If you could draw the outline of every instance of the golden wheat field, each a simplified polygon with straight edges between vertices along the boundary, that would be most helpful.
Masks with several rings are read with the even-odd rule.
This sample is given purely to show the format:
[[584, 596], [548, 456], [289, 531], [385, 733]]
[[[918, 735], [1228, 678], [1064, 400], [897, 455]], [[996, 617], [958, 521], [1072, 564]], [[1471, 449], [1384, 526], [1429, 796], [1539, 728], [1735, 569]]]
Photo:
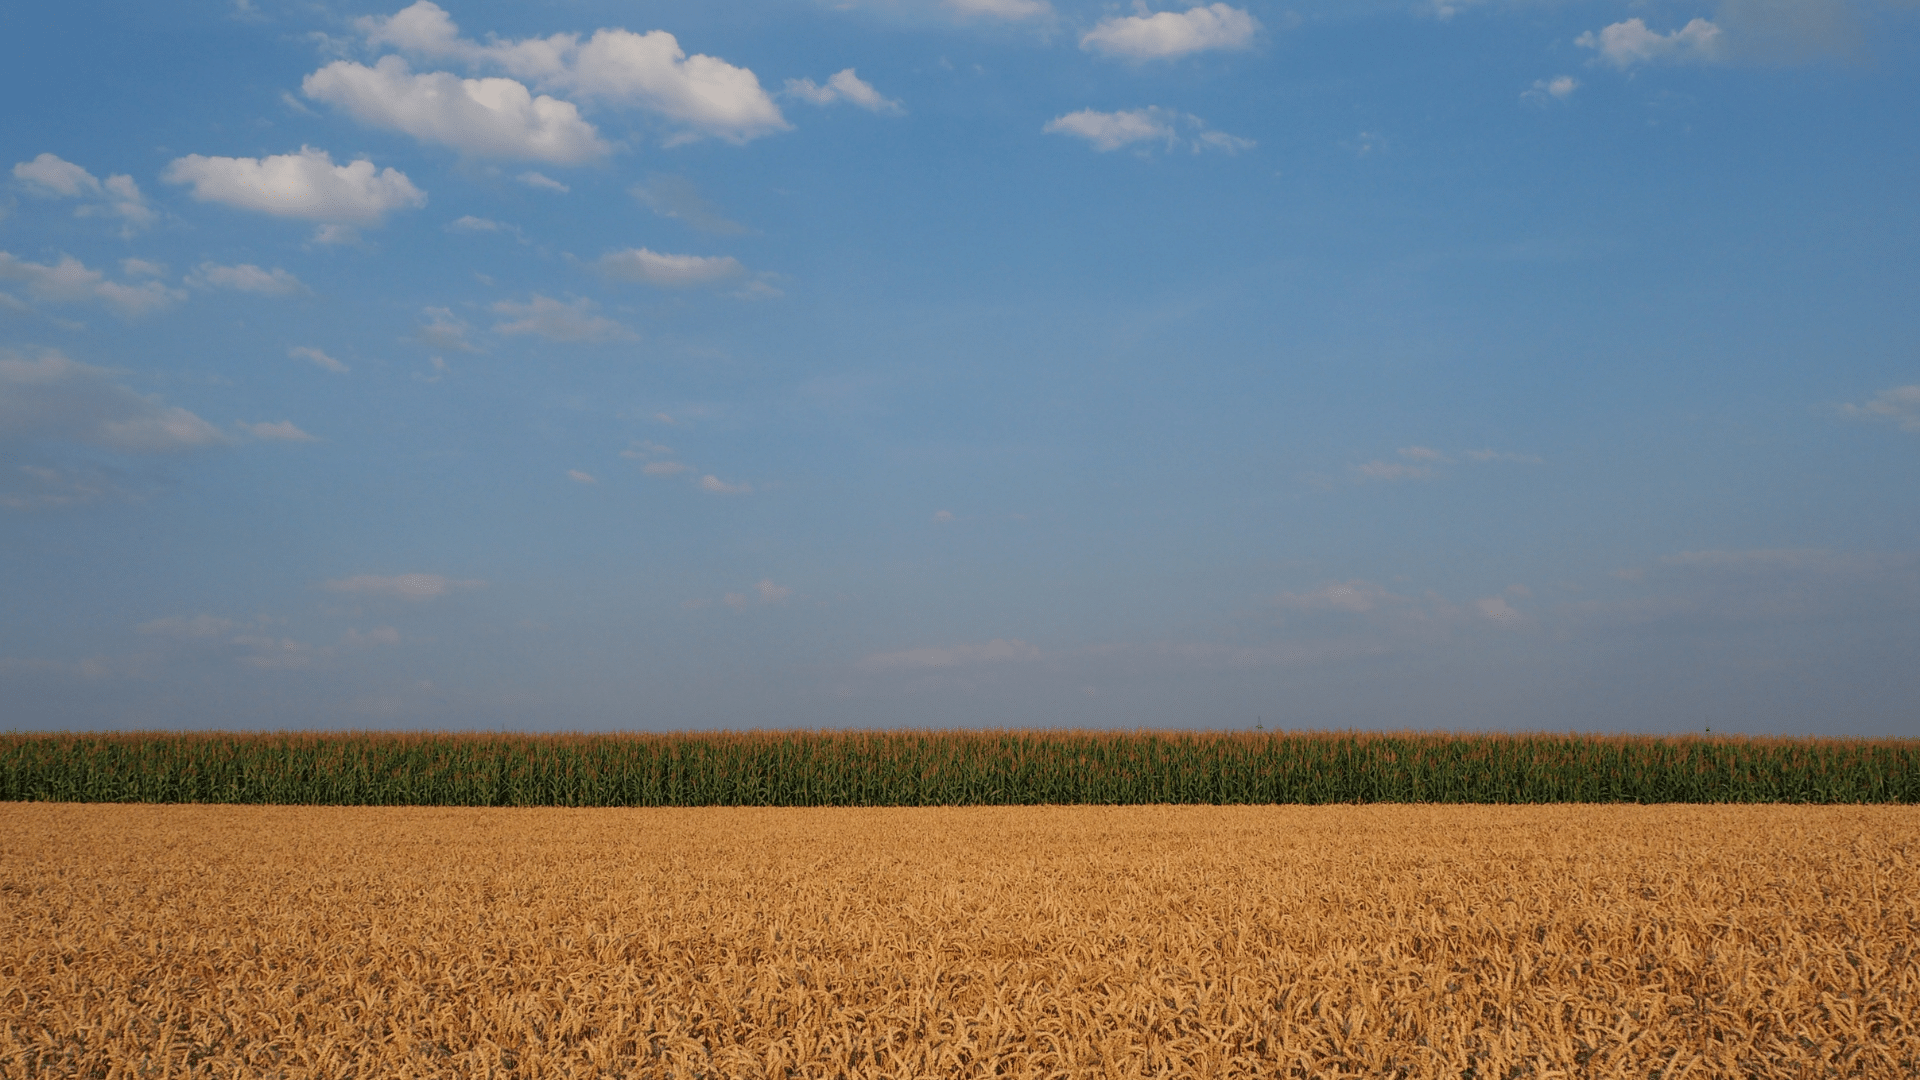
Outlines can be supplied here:
[[1064, 1077], [1910, 1077], [1920, 1071], [1920, 807], [1466, 806], [582, 810], [138, 806], [0, 803], [0, 1076], [9, 1077]]

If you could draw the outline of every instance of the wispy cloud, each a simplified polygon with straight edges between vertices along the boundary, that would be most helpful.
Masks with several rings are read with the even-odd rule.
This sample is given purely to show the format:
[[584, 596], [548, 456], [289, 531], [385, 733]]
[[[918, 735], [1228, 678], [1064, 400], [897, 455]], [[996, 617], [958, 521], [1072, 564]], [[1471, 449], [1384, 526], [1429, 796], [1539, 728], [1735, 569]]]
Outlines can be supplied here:
[[492, 327], [495, 332], [503, 334], [532, 334], [550, 341], [581, 344], [633, 340], [638, 336], [629, 328], [611, 319], [593, 314], [593, 302], [585, 298], [564, 302], [535, 293], [527, 303], [501, 301], [492, 305], [491, 310], [503, 319]]
[[1862, 404], [1843, 404], [1837, 407], [1838, 414], [1849, 419], [1892, 424], [1904, 431], [1920, 433], [1920, 384], [1911, 384], [1880, 391], [1870, 400]]
[[864, 672], [945, 669], [984, 664], [1023, 663], [1041, 660], [1044, 654], [1038, 647], [1017, 639], [996, 639], [982, 643], [920, 648], [871, 654], [856, 662], [855, 667]]
[[1130, 146], [1144, 149], [1157, 145], [1170, 150], [1184, 145], [1194, 153], [1211, 150], [1234, 154], [1254, 146], [1253, 141], [1206, 128], [1205, 122], [1195, 116], [1156, 106], [1141, 109], [1104, 112], [1088, 108], [1056, 117], [1043, 126], [1042, 133], [1064, 135], [1083, 139], [1096, 150], [1103, 153]]
[[321, 587], [333, 592], [357, 595], [394, 598], [416, 601], [433, 599], [456, 592], [480, 588], [486, 585], [485, 581], [470, 579], [453, 579], [437, 574], [414, 573], [389, 576], [364, 574], [323, 582]]

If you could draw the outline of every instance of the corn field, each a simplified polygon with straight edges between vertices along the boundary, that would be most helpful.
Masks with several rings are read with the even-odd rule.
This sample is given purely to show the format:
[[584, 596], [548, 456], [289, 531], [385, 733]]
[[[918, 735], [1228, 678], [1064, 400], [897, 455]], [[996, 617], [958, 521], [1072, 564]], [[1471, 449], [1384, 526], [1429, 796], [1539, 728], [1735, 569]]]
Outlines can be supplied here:
[[1905, 806], [1373, 806], [708, 809], [323, 808], [0, 804], [0, 1077], [121, 1078], [906, 1077], [1690, 1078], [1913, 1077], [1920, 1072], [1920, 812]]
[[972, 731], [796, 732], [702, 734], [524, 735], [513, 734], [285, 733], [0, 734], [0, 801], [489, 806], [931, 806], [1084, 804], [1441, 803], [1920, 803], [1920, 740], [1881, 740], [1522, 735]]

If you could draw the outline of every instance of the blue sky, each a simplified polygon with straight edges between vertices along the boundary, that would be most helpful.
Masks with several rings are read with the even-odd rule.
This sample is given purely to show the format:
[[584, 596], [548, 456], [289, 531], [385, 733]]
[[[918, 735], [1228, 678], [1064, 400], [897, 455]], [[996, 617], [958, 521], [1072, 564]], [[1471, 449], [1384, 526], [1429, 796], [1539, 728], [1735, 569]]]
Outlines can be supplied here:
[[1044, 0], [722, 3], [242, 3], [13, 5], [1, 21], [0, 216], [0, 726], [19, 728], [1346, 727], [1920, 735], [1920, 122], [1920, 5], [1884, 0], [1107, 5]]

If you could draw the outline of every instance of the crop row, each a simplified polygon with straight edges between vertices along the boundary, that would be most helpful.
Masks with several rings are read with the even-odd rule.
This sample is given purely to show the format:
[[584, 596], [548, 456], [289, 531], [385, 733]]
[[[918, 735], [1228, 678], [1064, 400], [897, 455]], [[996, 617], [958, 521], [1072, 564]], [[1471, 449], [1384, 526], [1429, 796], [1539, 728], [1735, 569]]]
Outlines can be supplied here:
[[0, 800], [331, 805], [552, 806], [890, 806], [1087, 804], [1440, 803], [1920, 803], [1920, 741], [1549, 735], [1004, 731], [784, 732], [569, 735], [469, 733], [228, 733], [0, 734]]

